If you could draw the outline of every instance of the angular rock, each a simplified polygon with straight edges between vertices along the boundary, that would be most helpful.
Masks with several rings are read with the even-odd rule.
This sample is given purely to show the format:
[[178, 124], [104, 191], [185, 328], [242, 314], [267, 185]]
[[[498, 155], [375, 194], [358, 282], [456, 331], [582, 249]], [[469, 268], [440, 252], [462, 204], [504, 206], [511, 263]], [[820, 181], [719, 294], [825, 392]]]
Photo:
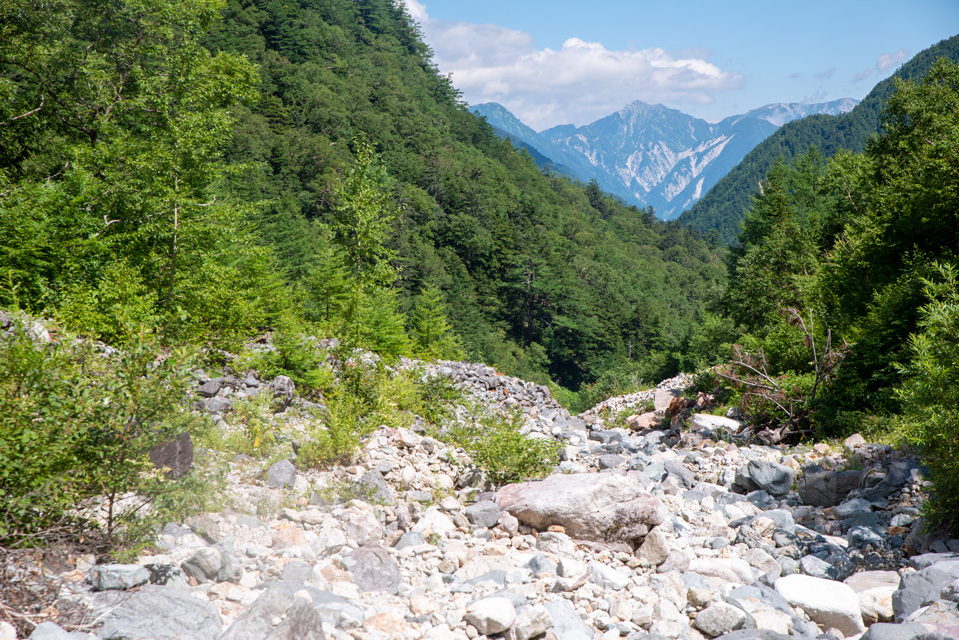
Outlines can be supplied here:
[[267, 485], [274, 488], [292, 488], [296, 478], [296, 470], [293, 464], [288, 460], [282, 460], [271, 465], [267, 473]]
[[138, 591], [121, 601], [119, 605], [104, 616], [102, 626], [96, 631], [99, 638], [122, 638], [129, 640], [207, 640], [220, 637], [221, 623], [219, 612], [213, 603], [195, 598], [187, 591], [175, 588], [150, 585], [145, 585]]
[[658, 527], [649, 532], [636, 552], [637, 557], [645, 563], [652, 566], [657, 566], [666, 561], [670, 554], [670, 547], [668, 538], [664, 532]]
[[[53, 622], [44, 622], [36, 626], [28, 638], [31, 640], [95, 640], [95, 636], [81, 632], [69, 632]], [[11, 626], [12, 635], [4, 636], [4, 627], [7, 623], [0, 622], [0, 639], [7, 640], [17, 640], [17, 635]]]
[[394, 558], [382, 547], [370, 545], [357, 548], [345, 557], [354, 562], [352, 570], [353, 582], [364, 592], [384, 592], [393, 594], [397, 593], [402, 582], [402, 577], [399, 571], [399, 566]]
[[347, 538], [354, 541], [358, 546], [373, 545], [380, 543], [383, 540], [385, 533], [382, 526], [379, 521], [371, 512], [365, 511], [353, 511], [348, 513], [347, 517], [343, 523], [343, 531]]
[[825, 629], [834, 628], [839, 629], [844, 635], [849, 636], [861, 633], [865, 630], [860, 609], [858, 597], [851, 587], [842, 583], [803, 575], [791, 575], [775, 580], [774, 589], [787, 600], [791, 606], [801, 607], [811, 619]]
[[479, 527], [492, 528], [499, 522], [501, 511], [498, 505], [492, 501], [481, 501], [468, 506], [464, 511], [466, 517], [473, 526]]
[[390, 504], [396, 499], [393, 491], [387, 484], [382, 474], [376, 470], [371, 470], [362, 476], [357, 482], [357, 486], [358, 490], [367, 501], [380, 504]]
[[269, 386], [274, 398], [275, 411], [284, 411], [291, 403], [293, 399], [295, 391], [295, 384], [288, 376], [280, 375], [275, 378]]
[[244, 610], [218, 640], [262, 640], [268, 637], [273, 629], [273, 619], [281, 617], [291, 605], [292, 597], [282, 588], [269, 588]]
[[418, 531], [410, 531], [406, 533], [399, 539], [394, 548], [398, 551], [410, 547], [414, 547], [425, 544], [426, 542], [424, 535]]
[[543, 605], [525, 606], [520, 608], [512, 625], [506, 632], [505, 636], [507, 640], [528, 640], [546, 633], [552, 625], [552, 617]]
[[229, 399], [222, 397], [213, 397], [206, 400], [205, 405], [208, 412], [216, 414], [225, 414], [232, 410], [232, 404]]
[[553, 632], [558, 640], [593, 640], [593, 631], [580, 617], [570, 601], [563, 599], [559, 599], [544, 603], [544, 606], [551, 618]]
[[860, 602], [860, 608], [864, 622], [869, 625], [879, 622], [888, 622], [893, 620], [894, 612], [892, 604], [892, 594], [898, 589], [900, 582], [900, 577], [896, 571], [867, 571], [854, 574], [843, 581], [856, 592]]
[[754, 581], [753, 570], [747, 562], [739, 558], [697, 558], [690, 562], [687, 570], [704, 576], [718, 578], [730, 583], [748, 585]]
[[487, 635], [504, 632], [511, 627], [516, 618], [516, 612], [513, 603], [507, 598], [494, 596], [475, 601], [466, 608], [464, 619], [475, 627], [480, 634]]
[[914, 640], [925, 635], [929, 632], [923, 625], [915, 623], [896, 624], [884, 623], [878, 623], [870, 626], [860, 640]]
[[724, 602], [716, 602], [699, 612], [694, 623], [695, 627], [710, 637], [716, 637], [735, 630], [741, 628], [748, 618], [746, 612], [739, 608]]
[[587, 571], [591, 581], [602, 588], [617, 591], [627, 587], [631, 582], [630, 578], [619, 571], [603, 563], [593, 561], [588, 564]]
[[536, 549], [560, 556], [564, 556], [574, 554], [576, 547], [572, 540], [564, 533], [546, 531], [542, 533], [537, 537], [536, 544]]
[[323, 620], [310, 599], [297, 597], [287, 610], [284, 619], [275, 627], [266, 640], [326, 640], [322, 627]]
[[724, 431], [733, 434], [738, 433], [742, 427], [742, 423], [733, 419], [701, 413], [697, 413], [692, 416], [691, 421], [691, 428], [694, 430]]
[[130, 589], [147, 583], [150, 579], [150, 571], [143, 566], [132, 564], [107, 564], [93, 567], [90, 572], [90, 581], [95, 591], [108, 590], [121, 590]]
[[760, 489], [764, 490], [771, 495], [784, 495], [791, 490], [796, 474], [794, 470], [789, 467], [771, 461], [761, 460], [750, 460], [746, 466], [749, 479]]
[[696, 479], [695, 474], [691, 471], [681, 462], [677, 460], [667, 460], [664, 464], [664, 469], [668, 475], [677, 478], [685, 488], [691, 488], [695, 485]]
[[635, 472], [627, 474], [616, 473], [553, 475], [542, 481], [507, 485], [496, 494], [496, 501], [500, 508], [512, 514], [522, 522], [543, 531], [552, 525], [562, 525], [570, 537], [602, 542], [629, 541], [645, 535], [651, 527], [661, 524], [666, 518], [667, 512], [661, 503], [646, 492]]
[[196, 552], [191, 558], [181, 564], [181, 568], [186, 575], [195, 579], [199, 582], [204, 582], [216, 579], [219, 571], [222, 565], [222, 558], [220, 552], [216, 549], [212, 547], [203, 547]]
[[191, 436], [188, 432], [184, 432], [167, 442], [153, 447], [149, 452], [150, 461], [156, 468], [167, 469], [170, 478], [177, 479], [186, 475], [192, 468], [194, 457], [193, 445]]
[[950, 584], [959, 577], [959, 561], [943, 561], [931, 565], [914, 573], [907, 573], [902, 576], [899, 588], [893, 593], [892, 600], [896, 623], [901, 621], [914, 611], [939, 599], [942, 589]]
[[844, 502], [851, 492], [859, 487], [864, 477], [866, 472], [861, 470], [839, 471], [826, 471], [814, 465], [805, 468], [803, 473], [798, 482], [798, 491], [803, 504], [824, 507], [834, 506]]

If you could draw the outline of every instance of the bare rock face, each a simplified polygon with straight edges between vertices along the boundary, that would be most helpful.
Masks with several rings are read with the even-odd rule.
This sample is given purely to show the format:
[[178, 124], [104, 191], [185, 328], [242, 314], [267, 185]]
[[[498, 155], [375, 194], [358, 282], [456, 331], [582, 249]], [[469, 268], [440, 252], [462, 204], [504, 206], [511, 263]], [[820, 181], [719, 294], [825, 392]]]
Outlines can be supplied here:
[[496, 495], [496, 501], [500, 508], [516, 517], [520, 522], [543, 531], [553, 525], [561, 525], [571, 538], [606, 543], [631, 542], [646, 535], [651, 528], [662, 523], [668, 515], [665, 507], [645, 490], [635, 473], [553, 475], [541, 481], [513, 484], [502, 488]]

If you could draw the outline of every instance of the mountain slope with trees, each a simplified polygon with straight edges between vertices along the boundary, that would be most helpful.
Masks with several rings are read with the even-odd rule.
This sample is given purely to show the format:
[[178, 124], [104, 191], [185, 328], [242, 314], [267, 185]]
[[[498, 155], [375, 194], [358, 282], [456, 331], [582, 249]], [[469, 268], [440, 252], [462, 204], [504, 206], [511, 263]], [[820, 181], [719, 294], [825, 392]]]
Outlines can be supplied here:
[[735, 382], [743, 405], [769, 441], [809, 434], [844, 436], [857, 430], [908, 443], [924, 451], [937, 487], [928, 513], [955, 531], [959, 525], [957, 398], [959, 338], [959, 291], [956, 286], [959, 263], [959, 114], [959, 64], [943, 56], [918, 81], [895, 80], [883, 114], [881, 132], [861, 155], [841, 150], [827, 162], [815, 146], [789, 163], [774, 162], [746, 213], [737, 247], [730, 252], [728, 284], [716, 307], [726, 324], [734, 358], [719, 374]]
[[335, 335], [391, 355], [418, 353], [415, 325], [425, 303], [446, 310], [465, 355], [545, 382], [549, 377], [574, 388], [614, 369], [653, 379], [680, 369], [705, 300], [724, 277], [719, 254], [694, 232], [657, 222], [649, 211], [630, 207], [557, 176], [544, 176], [528, 154], [518, 153], [485, 122], [469, 113], [447, 78], [438, 73], [412, 19], [391, 0], [272, 3], [237, 0], [186, 7], [173, 0], [149, 0], [144, 7], [99, 11], [91, 0], [58, 0], [56, 20], [47, 20], [44, 7], [22, 0], [4, 14], [0, 59], [3, 63], [0, 198], [2, 304], [58, 317], [69, 327], [119, 342], [137, 322], [159, 327], [167, 338], [229, 346], [263, 327]]
[[735, 241], [743, 215], [757, 186], [779, 157], [787, 162], [806, 153], [811, 146], [816, 146], [828, 159], [842, 149], [859, 153], [865, 151], [869, 140], [880, 131], [882, 110], [895, 88], [895, 80], [917, 79], [925, 75], [940, 56], [959, 61], [959, 36], [954, 36], [921, 52], [908, 61], [889, 78], [881, 82], [849, 113], [837, 116], [815, 115], [787, 123], [747, 154], [740, 163], [721, 179], [706, 194], [679, 217], [680, 222], [702, 233], [716, 230], [724, 243]]

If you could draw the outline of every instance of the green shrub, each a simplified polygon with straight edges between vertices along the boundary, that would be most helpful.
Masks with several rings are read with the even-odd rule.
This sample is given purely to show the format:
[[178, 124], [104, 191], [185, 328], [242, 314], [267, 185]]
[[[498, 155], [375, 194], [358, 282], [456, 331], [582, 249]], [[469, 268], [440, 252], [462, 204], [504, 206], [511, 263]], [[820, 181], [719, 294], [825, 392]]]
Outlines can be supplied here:
[[523, 434], [521, 430], [525, 416], [517, 412], [505, 417], [493, 415], [482, 418], [478, 424], [453, 427], [446, 432], [445, 439], [464, 449], [478, 466], [484, 469], [489, 479], [496, 485], [500, 485], [545, 477], [558, 462], [561, 444], [552, 438], [532, 438]]
[[908, 348], [911, 361], [900, 370], [906, 377], [905, 383], [897, 393], [905, 410], [900, 424], [907, 441], [920, 447], [925, 462], [929, 467], [935, 491], [926, 506], [931, 520], [959, 533], [959, 290], [955, 265], [938, 265], [939, 278], [924, 281], [926, 293], [930, 300], [922, 309], [918, 332], [910, 336]]
[[322, 422], [315, 422], [310, 425], [308, 432], [308, 440], [299, 447], [297, 458], [298, 464], [309, 467], [320, 467], [349, 462], [359, 447], [362, 437], [372, 432], [376, 426], [369, 418], [361, 399], [353, 395], [344, 387], [340, 386], [326, 396], [326, 407]]
[[35, 340], [19, 320], [12, 335], [0, 340], [0, 545], [24, 544], [58, 530], [69, 536], [87, 536], [105, 547], [133, 543], [154, 524], [189, 506], [182, 497], [189, 491], [188, 482], [172, 480], [149, 462], [148, 450], [185, 431], [196, 434], [205, 422], [189, 410], [186, 400], [192, 383], [187, 373], [195, 361], [186, 351], [171, 351], [161, 354], [150, 337], [142, 333], [129, 341], [125, 350], [109, 354], [99, 353], [91, 343], [66, 336], [57, 344]]

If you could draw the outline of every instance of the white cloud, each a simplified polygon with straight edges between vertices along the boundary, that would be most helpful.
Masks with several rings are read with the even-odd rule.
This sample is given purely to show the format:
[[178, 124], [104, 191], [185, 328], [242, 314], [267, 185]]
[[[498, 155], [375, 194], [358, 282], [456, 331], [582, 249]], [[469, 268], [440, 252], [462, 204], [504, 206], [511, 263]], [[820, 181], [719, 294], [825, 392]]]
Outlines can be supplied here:
[[895, 67], [908, 58], [909, 54], [907, 50], [901, 49], [893, 53], [885, 53], [879, 56], [876, 61], [874, 67], [866, 69], [855, 75], [854, 81], [859, 82], [870, 77], [874, 71], [878, 72], [881, 76], [885, 72]]
[[897, 66], [908, 57], [908, 51], [901, 49], [896, 52], [883, 54], [876, 60], [876, 68], [880, 71], [885, 71], [893, 67]]
[[658, 48], [638, 50], [610, 50], [601, 44], [572, 37], [566, 40], [560, 49], [537, 49], [530, 34], [496, 25], [441, 21], [429, 18], [426, 4], [413, 0], [404, 0], [412, 17], [422, 25], [426, 41], [435, 53], [434, 61], [443, 73], [452, 73], [453, 84], [470, 104], [494, 101], [501, 103], [536, 130], [559, 124], [586, 124], [620, 109], [634, 100], [675, 105], [712, 103], [717, 92], [741, 89], [742, 74], [723, 70], [706, 60], [702, 51], [689, 50], [675, 55]]

